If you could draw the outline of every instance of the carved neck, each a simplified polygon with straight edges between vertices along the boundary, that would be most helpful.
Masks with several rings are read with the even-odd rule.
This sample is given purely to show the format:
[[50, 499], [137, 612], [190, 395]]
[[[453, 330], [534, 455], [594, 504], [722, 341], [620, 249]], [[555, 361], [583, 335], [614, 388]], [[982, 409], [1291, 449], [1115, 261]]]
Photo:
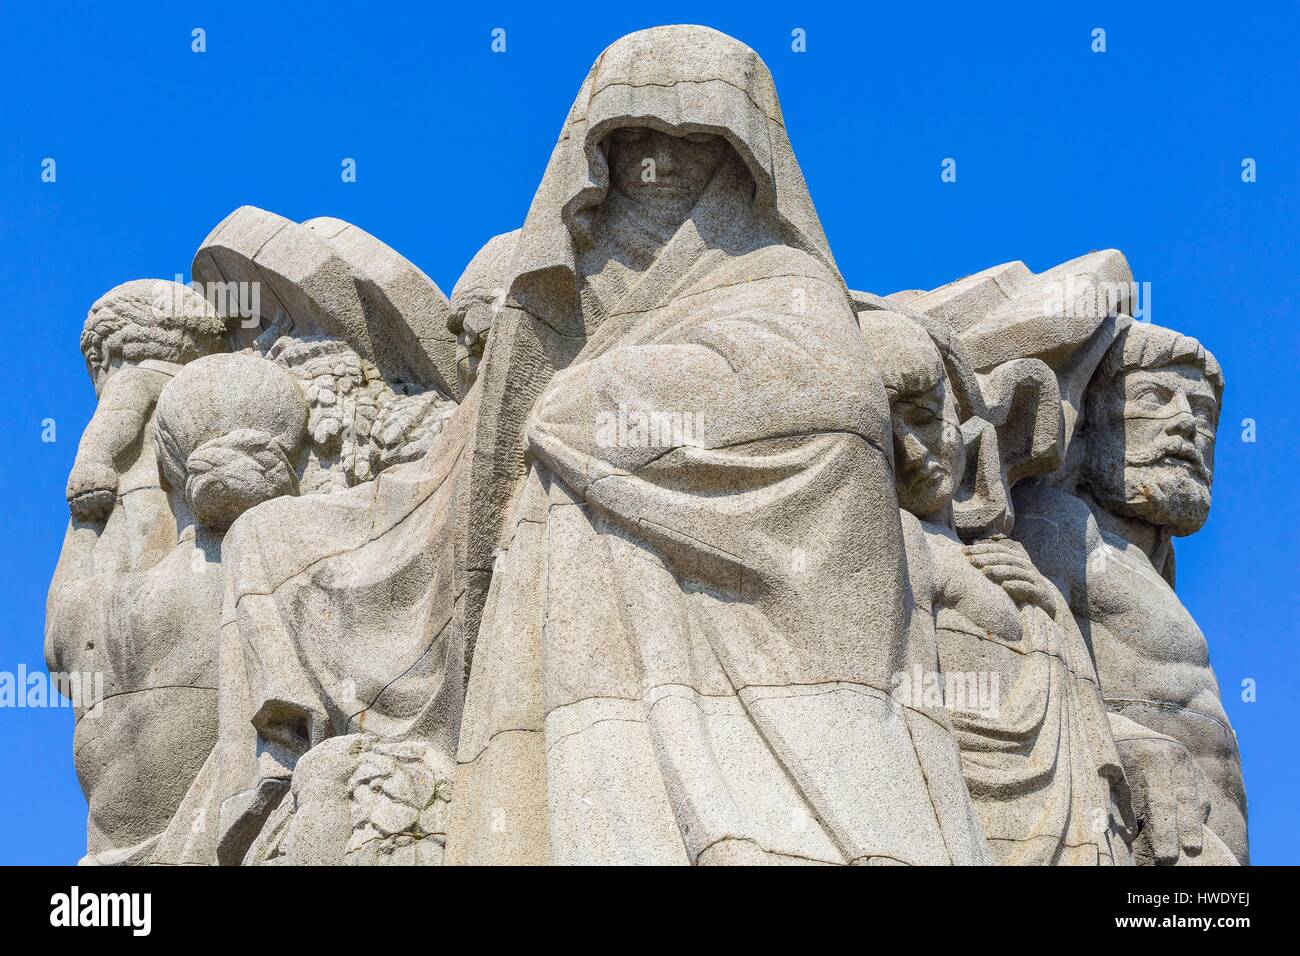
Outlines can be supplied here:
[[1142, 549], [1154, 566], [1162, 564], [1170, 546], [1171, 536], [1166, 528], [1152, 524], [1139, 518], [1120, 515], [1100, 504], [1090, 492], [1084, 492], [1083, 496], [1096, 517], [1099, 525], [1102, 529], [1118, 536]]
[[177, 541], [193, 540], [196, 547], [219, 557], [221, 544], [225, 531], [215, 531], [205, 528], [197, 521], [183, 495], [171, 488], [167, 488], [168, 500], [176, 523]]

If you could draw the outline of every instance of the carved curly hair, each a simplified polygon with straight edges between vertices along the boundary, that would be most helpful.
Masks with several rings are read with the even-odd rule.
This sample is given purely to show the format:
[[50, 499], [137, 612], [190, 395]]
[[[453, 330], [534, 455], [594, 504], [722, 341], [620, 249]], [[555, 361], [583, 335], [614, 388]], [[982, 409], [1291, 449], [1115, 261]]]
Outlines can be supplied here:
[[227, 332], [225, 322], [205, 298], [189, 286], [165, 280], [146, 279], [127, 282], [112, 289], [91, 306], [79, 344], [91, 375], [122, 363], [137, 363], [147, 358], [183, 364], [195, 358], [222, 350]]
[[1137, 369], [1154, 369], [1176, 365], [1186, 365], [1201, 369], [1214, 391], [1216, 400], [1221, 401], [1224, 387], [1224, 377], [1218, 361], [1197, 339], [1160, 326], [1135, 322], [1122, 331], [1111, 346], [1094, 374], [1090, 388], [1094, 391], [1105, 391], [1119, 374]]

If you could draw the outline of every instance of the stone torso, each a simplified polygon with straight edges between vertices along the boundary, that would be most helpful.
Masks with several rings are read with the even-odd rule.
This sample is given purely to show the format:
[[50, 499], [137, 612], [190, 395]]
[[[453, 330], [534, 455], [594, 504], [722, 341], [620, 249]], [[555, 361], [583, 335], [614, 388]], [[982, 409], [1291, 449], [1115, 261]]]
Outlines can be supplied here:
[[1206, 640], [1193, 618], [1141, 549], [1115, 535], [1099, 531], [1087, 554], [1082, 594], [1075, 602], [1076, 612], [1087, 616], [1099, 671], [1104, 675], [1106, 700], [1118, 705], [1133, 702], [1150, 702], [1186, 710], [1226, 725], [1217, 682], [1210, 666]]
[[[221, 599], [221, 565], [209, 562], [189, 535], [150, 570], [127, 575], [105, 575], [87, 582], [81, 595], [87, 639], [78, 650], [83, 666], [105, 674], [104, 700], [80, 717], [74, 735], [75, 765], [89, 804], [89, 854], [142, 850], [168, 823], [216, 739], [217, 644]], [[102, 603], [108, 619], [104, 628], [90, 624]]]
[[1182, 602], [1139, 547], [1109, 531], [1103, 531], [1090, 507], [1078, 498], [1050, 489], [1035, 489], [1017, 497], [1017, 535], [1043, 572], [1063, 584], [1072, 610], [1091, 645], [1107, 707], [1152, 730], [1174, 738], [1188, 748], [1212, 793], [1210, 826], [1244, 863], [1246, 856], [1245, 797], [1237, 742], [1221, 702], [1218, 684], [1210, 665], [1206, 639]]
[[[47, 603], [47, 654], [53, 671], [102, 675], [102, 700], [86, 700], [78, 709], [74, 741], [74, 763], [89, 805], [88, 858], [98, 862], [139, 861], [168, 822], [216, 739], [217, 644], [222, 590], [219, 536], [197, 539], [192, 527], [178, 535], [178, 521], [159, 479], [152, 408], [138, 421], [127, 419], [139, 431], [116, 437], [121, 448], [116, 502], [103, 524], [74, 521], [69, 530]], [[170, 377], [139, 368], [136, 377], [156, 375], [162, 384]]]

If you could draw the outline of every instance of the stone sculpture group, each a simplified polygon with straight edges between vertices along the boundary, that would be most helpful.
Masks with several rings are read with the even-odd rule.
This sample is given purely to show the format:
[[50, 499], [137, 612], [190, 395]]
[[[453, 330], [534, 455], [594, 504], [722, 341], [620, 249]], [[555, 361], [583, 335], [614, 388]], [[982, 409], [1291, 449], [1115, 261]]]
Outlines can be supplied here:
[[[1241, 763], [1200, 630], [1175, 593], [1172, 538], [1198, 531], [1208, 514], [1222, 371], [1195, 339], [1131, 319], [1133, 278], [1119, 252], [1095, 252], [1038, 274], [1011, 262], [937, 288], [879, 296], [850, 290], [838, 270], [791, 149], [770, 72], [751, 49], [709, 28], [674, 26], [630, 34], [604, 51], [583, 82], [521, 229], [488, 241], [447, 299], [418, 268], [366, 232], [336, 219], [292, 220], [243, 206], [212, 230], [193, 260], [193, 286], [143, 279], [114, 288], [91, 307], [80, 344], [99, 400], [67, 484], [71, 521], [47, 602], [46, 657], [52, 673], [103, 673], [103, 697], [78, 702], [74, 759], [89, 805], [87, 864], [572, 863], [1247, 864]], [[255, 288], [249, 310], [203, 289]]]

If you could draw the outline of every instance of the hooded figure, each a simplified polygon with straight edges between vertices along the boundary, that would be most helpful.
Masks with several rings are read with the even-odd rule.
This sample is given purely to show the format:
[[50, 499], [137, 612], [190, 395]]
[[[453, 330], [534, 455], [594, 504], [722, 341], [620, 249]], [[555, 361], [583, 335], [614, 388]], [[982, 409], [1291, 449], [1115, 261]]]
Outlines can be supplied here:
[[680, 25], [623, 37], [600, 56], [579, 93], [518, 241], [513, 281], [480, 370], [481, 407], [467, 560], [494, 569], [474, 651], [460, 736], [448, 859], [473, 863], [984, 862], [987, 854], [961, 781], [954, 743], [945, 723], [889, 701], [890, 675], [910, 665], [902, 545], [892, 474], [887, 400], [878, 379], [860, 374], [868, 361], [845, 293], [785, 133], [770, 73], [752, 50], [710, 29]]
[[236, 682], [243, 705], [222, 710], [222, 732], [253, 722], [257, 743], [233, 741], [221, 818], [224, 858], [236, 861], [284, 791], [298, 756], [329, 737], [358, 732], [428, 743], [430, 765], [454, 778], [445, 860], [470, 863], [987, 862], [987, 851], [964, 788], [956, 745], [945, 721], [890, 703], [891, 675], [913, 664], [886, 397], [868, 362], [846, 295], [785, 133], [771, 77], [754, 51], [708, 28], [674, 26], [629, 35], [605, 50], [580, 90], [516, 244], [474, 386], [425, 458], [328, 498], [280, 498], [240, 517], [225, 539], [227, 578], [222, 683]]

